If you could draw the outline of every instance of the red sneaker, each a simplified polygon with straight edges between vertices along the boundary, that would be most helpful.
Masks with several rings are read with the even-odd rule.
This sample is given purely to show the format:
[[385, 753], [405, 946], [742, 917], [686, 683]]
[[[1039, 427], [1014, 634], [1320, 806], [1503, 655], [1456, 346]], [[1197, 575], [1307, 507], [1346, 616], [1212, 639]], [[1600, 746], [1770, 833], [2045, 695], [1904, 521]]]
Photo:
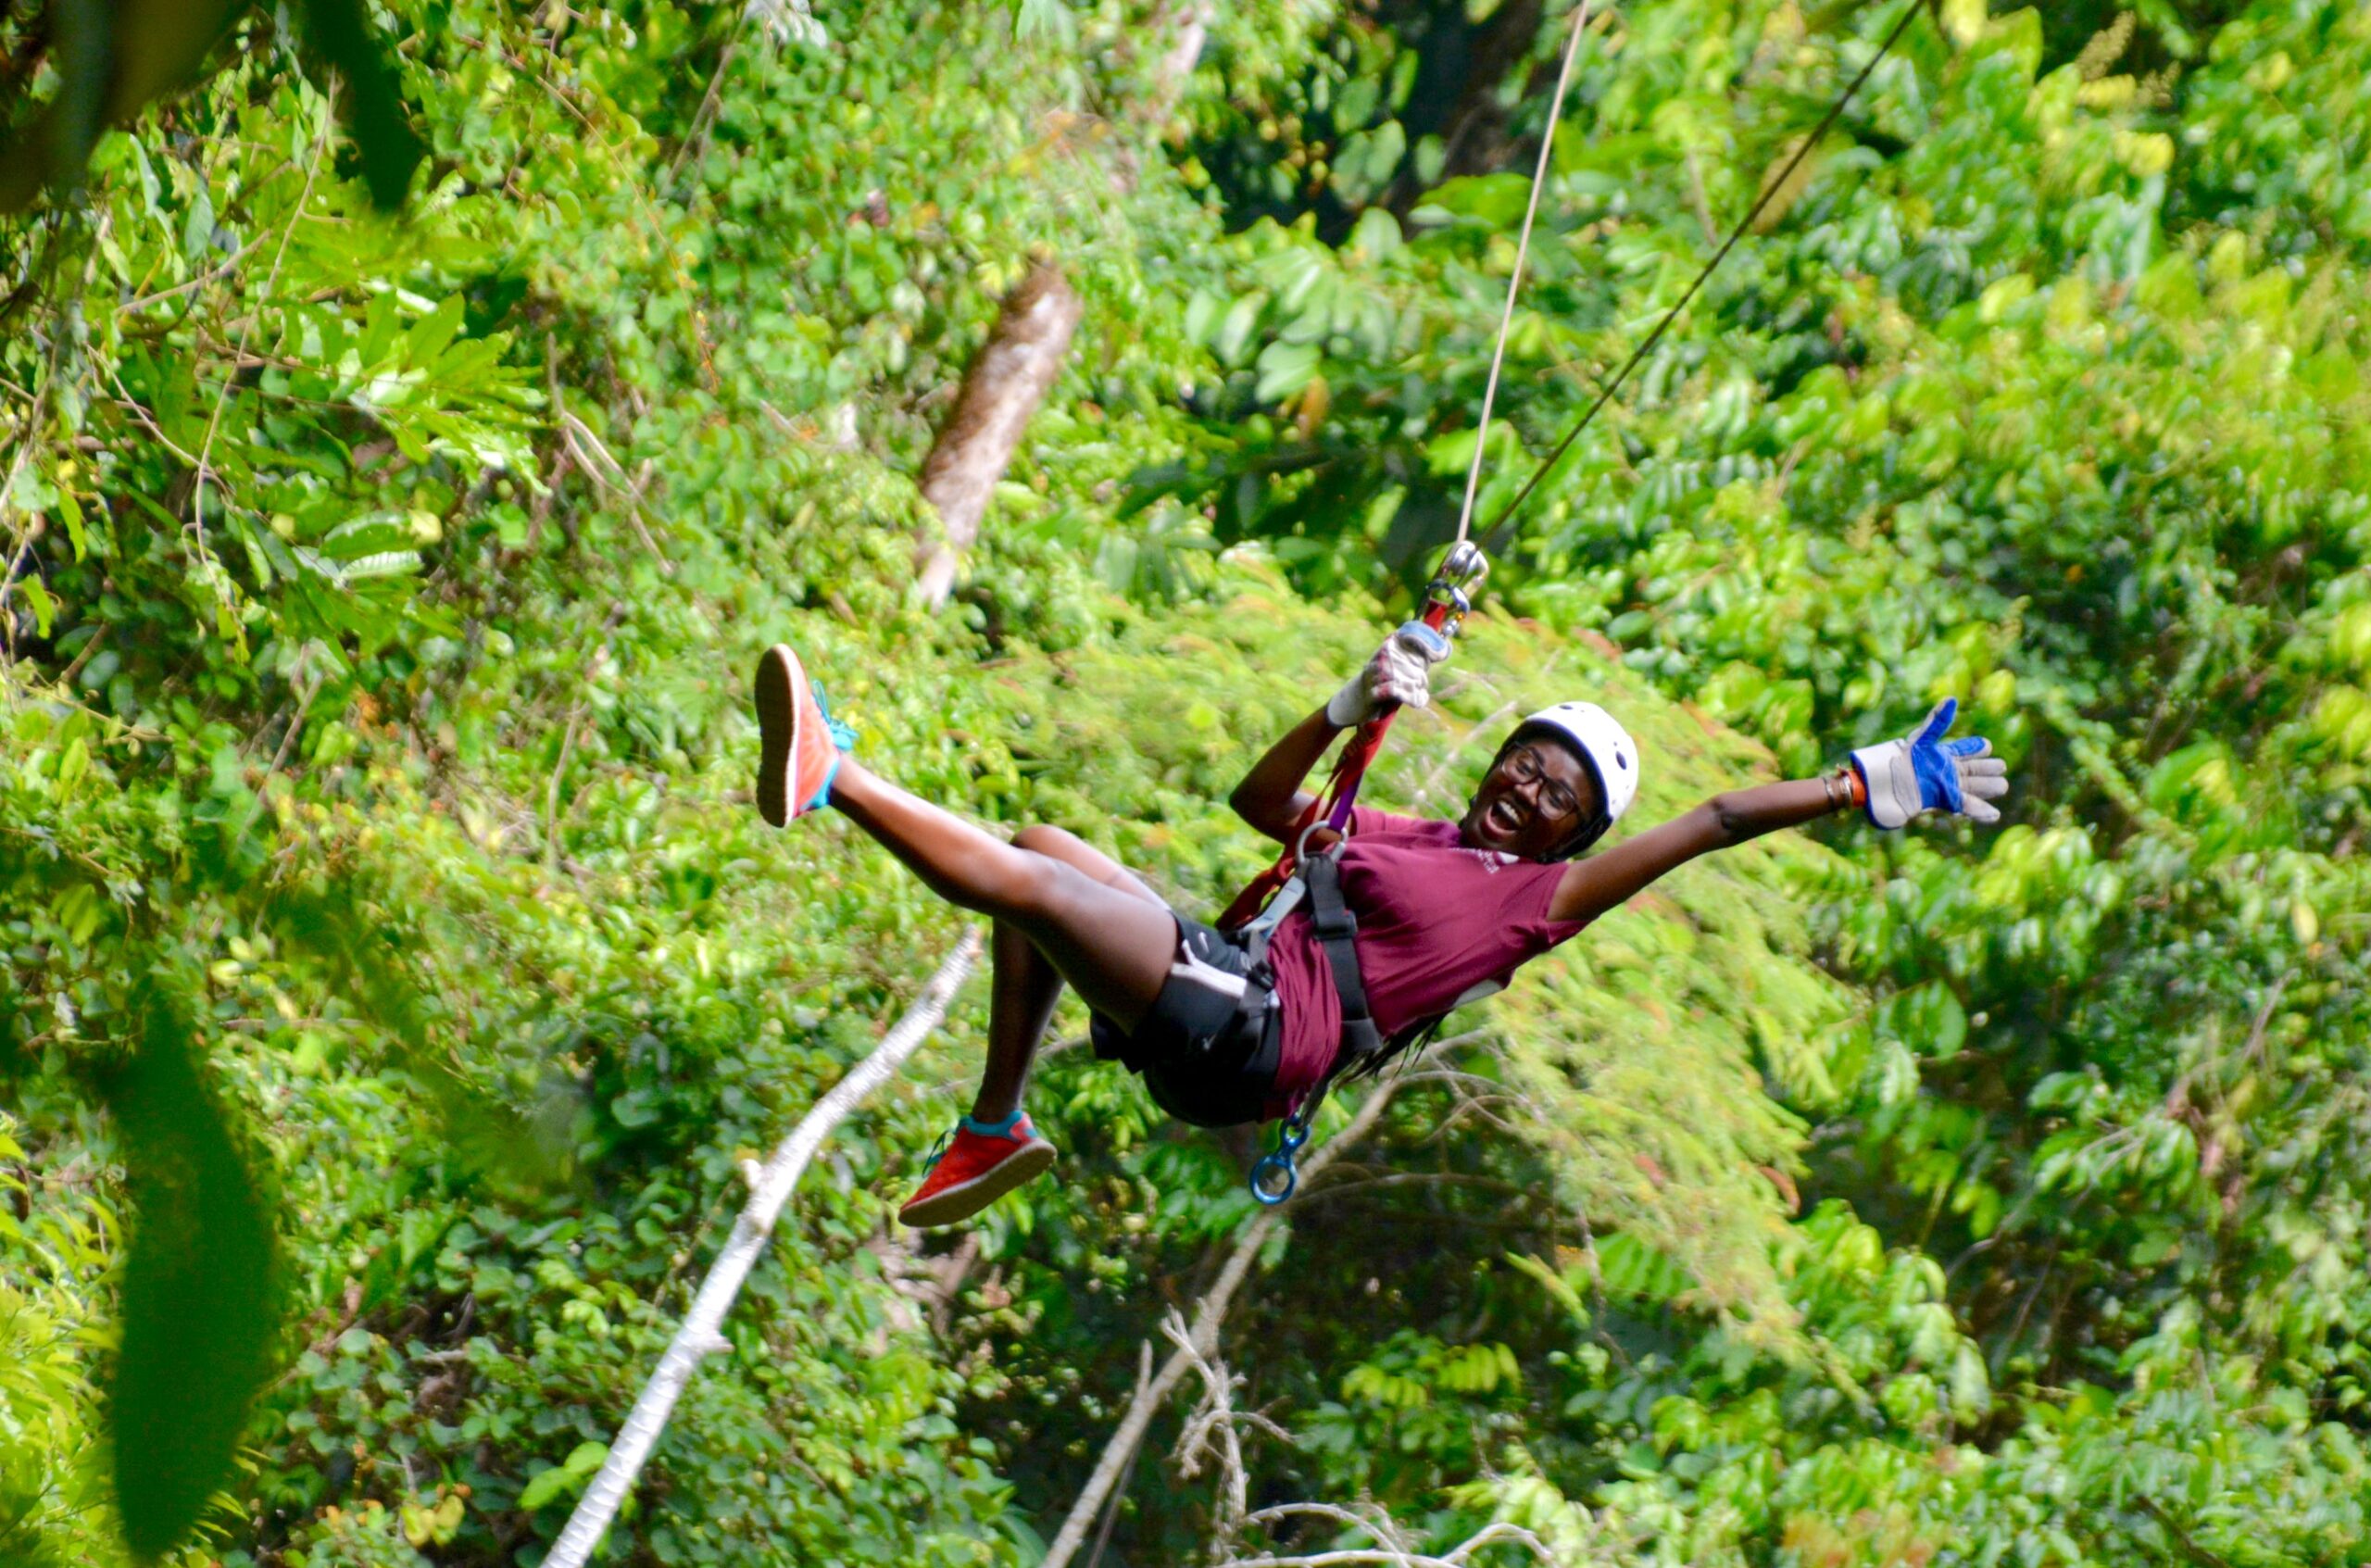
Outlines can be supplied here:
[[934, 1156], [928, 1178], [898, 1212], [902, 1223], [918, 1227], [944, 1226], [966, 1219], [1051, 1167], [1057, 1153], [1052, 1144], [1035, 1133], [1025, 1113], [1017, 1112], [1001, 1126], [963, 1118]]
[[826, 803], [841, 756], [853, 746], [853, 734], [847, 726], [832, 719], [818, 689], [810, 684], [794, 651], [778, 644], [762, 654], [755, 681], [755, 700], [760, 726], [762, 750], [758, 781], [758, 801], [763, 818], [775, 827]]

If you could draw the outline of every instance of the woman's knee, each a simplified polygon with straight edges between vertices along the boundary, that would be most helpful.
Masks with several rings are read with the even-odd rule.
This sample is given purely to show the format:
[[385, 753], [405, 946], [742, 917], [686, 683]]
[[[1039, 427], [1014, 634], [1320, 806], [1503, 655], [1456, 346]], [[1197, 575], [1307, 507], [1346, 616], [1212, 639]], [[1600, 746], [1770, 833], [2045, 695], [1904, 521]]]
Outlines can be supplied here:
[[1094, 879], [1063, 859], [1038, 850], [1020, 855], [1000, 882], [1000, 907], [996, 912], [1035, 935], [1048, 921], [1060, 919], [1075, 905], [1081, 884], [1092, 885]]
[[[1109, 858], [1069, 831], [1048, 824], [1035, 822], [1017, 831], [1010, 843], [1040, 862], [1053, 862], [1046, 869], [1072, 872], [1106, 884], [1119, 869]], [[1058, 888], [1060, 878], [1054, 878], [1051, 884]]]
[[1014, 847], [1062, 863], [1098, 883], [1142, 900], [1167, 908], [1165, 901], [1137, 876], [1115, 859], [1067, 830], [1042, 823], [1022, 828], [1011, 841]]

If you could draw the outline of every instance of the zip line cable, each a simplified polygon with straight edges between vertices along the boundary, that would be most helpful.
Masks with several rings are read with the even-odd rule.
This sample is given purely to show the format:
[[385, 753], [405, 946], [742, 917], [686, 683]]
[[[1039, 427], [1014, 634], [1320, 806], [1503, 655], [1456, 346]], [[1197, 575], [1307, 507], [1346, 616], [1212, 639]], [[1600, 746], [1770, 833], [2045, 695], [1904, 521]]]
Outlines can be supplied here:
[[[1909, 0], [1877, 48], [1752, 204], [1684, 291], [1500, 513], [1478, 550], [1470, 545], [1469, 534], [1492, 408], [1542, 190], [1553, 156], [1553, 138], [1580, 40], [1588, 19], [1590, 0], [1578, 0], [1521, 231], [1515, 264], [1494, 351], [1457, 534], [1435, 584], [1448, 593], [1424, 613], [1428, 624], [1453, 601], [1462, 609], [1464, 598], [1459, 581], [1478, 581], [1479, 562], [1500, 552], [1512, 535], [1509, 525], [1513, 515], [1662, 337], [1744, 234], [1827, 135], [1850, 102], [1905, 33], [1924, 0]], [[1362, 724], [1336, 761], [1333, 774], [1299, 827], [1321, 819], [1341, 832], [1361, 778], [1380, 747], [1395, 705]], [[1299, 857], [1297, 845], [1239, 892], [1219, 919], [1222, 929], [1237, 929], [1256, 916], [1290, 877]]]
[[1474, 452], [1469, 469], [1458, 527], [1457, 543], [1462, 545], [1468, 536], [1487, 447], [1487, 432], [1514, 311], [1524, 272], [1528, 249], [1540, 197], [1553, 156], [1555, 132], [1582, 37], [1590, 18], [1589, 0], [1579, 0], [1550, 105], [1533, 180], [1482, 403]]
[[[1831, 106], [1815, 129], [1804, 138], [1775, 179], [1768, 180], [1752, 206], [1734, 226], [1712, 257], [1700, 268], [1677, 302], [1670, 307], [1495, 520], [1485, 538], [1484, 552], [1494, 557], [1510, 542], [1512, 518], [1654, 347], [1780, 190], [1784, 189], [1815, 146], [1823, 143], [1848, 106], [1908, 30], [1926, 0], [1910, 0], [1875, 53]], [[1465, 539], [1466, 521], [1461, 519], [1459, 540]], [[1504, 352], [1504, 327], [1499, 347]], [[1486, 392], [1485, 420], [1489, 399]], [[1491, 383], [1495, 388], [1496, 359]], [[1470, 481], [1468, 506], [1473, 498]]]
[[[1773, 199], [1797, 173], [1813, 148], [1822, 144], [1850, 104], [1906, 32], [1925, 0], [1909, 0], [1877, 48], [1758, 196], [1684, 291], [1497, 517], [1478, 551], [1469, 545], [1469, 533], [1494, 398], [1541, 194], [1552, 157], [1554, 133], [1591, 0], [1579, 0], [1520, 235], [1515, 265], [1494, 352], [1456, 539], [1436, 581], [1461, 608], [1464, 601], [1458, 579], [1478, 580], [1476, 563], [1501, 551], [1512, 538], [1511, 521], [1525, 501], [1656, 345]], [[1392, 712], [1388, 709], [1361, 726], [1302, 825], [1322, 816], [1339, 833], [1367, 767], [1380, 746]], [[1219, 919], [1222, 928], [1236, 929], [1256, 916], [1290, 875], [1298, 857], [1295, 847], [1240, 892]], [[1425, 613], [1429, 623], [1434, 613], [1450, 602], [1445, 598]]]

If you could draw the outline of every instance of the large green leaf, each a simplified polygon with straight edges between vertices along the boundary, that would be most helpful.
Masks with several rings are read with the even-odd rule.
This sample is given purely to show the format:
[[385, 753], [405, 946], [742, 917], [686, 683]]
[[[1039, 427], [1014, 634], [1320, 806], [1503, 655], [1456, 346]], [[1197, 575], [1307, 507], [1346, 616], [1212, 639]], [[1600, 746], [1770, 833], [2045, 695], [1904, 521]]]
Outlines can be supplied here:
[[254, 1398], [271, 1374], [281, 1313], [275, 1242], [256, 1179], [227, 1128], [223, 1109], [200, 1077], [195, 1041], [183, 1008], [159, 985], [146, 989], [139, 1049], [103, 1086], [123, 1138], [135, 1218], [121, 1285], [122, 1338], [108, 1404], [119, 1500], [127, 1541], [142, 1558], [155, 1559], [184, 1540], [232, 1473], [235, 1449]]

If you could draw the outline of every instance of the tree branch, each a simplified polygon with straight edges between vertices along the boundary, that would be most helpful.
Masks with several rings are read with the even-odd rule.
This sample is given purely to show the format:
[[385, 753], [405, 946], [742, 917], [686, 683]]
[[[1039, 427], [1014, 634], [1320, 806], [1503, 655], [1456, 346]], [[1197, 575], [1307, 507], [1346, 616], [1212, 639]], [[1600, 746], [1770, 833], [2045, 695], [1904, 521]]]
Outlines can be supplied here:
[[762, 1168], [750, 1161], [744, 1170], [753, 1191], [682, 1324], [639, 1396], [599, 1472], [591, 1481], [546, 1562], [546, 1568], [583, 1568], [663, 1432], [676, 1402], [707, 1354], [732, 1348], [721, 1331], [726, 1315], [767, 1244], [782, 1210], [822, 1142], [872, 1092], [889, 1080], [940, 1020], [982, 951], [980, 931], [972, 926], [943, 962], [919, 998], [874, 1050], [833, 1087], [779, 1146]]
[[[1214, 1356], [1220, 1326], [1231, 1301], [1278, 1224], [1283, 1209], [1263, 1209], [1242, 1231], [1211, 1289], [1196, 1304], [1186, 1348], [1172, 1353], [1149, 1384], [1139, 1387], [1039, 1567], [1065, 1568], [1082, 1545], [1100, 1506], [1116, 1485], [1122, 1470], [1160, 1408], [1198, 1358]], [[1348, 1125], [1301, 1163], [1304, 1183], [1316, 1176], [1342, 1151], [1353, 1147], [1371, 1129], [1389, 1101], [1395, 1085], [1385, 1083], [1368, 1097]]]

